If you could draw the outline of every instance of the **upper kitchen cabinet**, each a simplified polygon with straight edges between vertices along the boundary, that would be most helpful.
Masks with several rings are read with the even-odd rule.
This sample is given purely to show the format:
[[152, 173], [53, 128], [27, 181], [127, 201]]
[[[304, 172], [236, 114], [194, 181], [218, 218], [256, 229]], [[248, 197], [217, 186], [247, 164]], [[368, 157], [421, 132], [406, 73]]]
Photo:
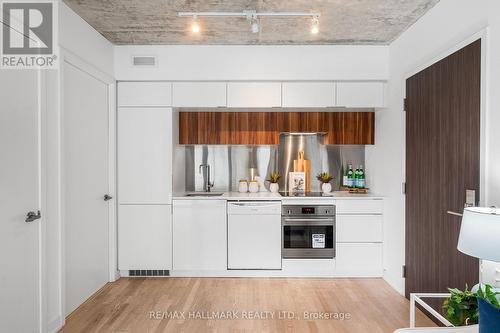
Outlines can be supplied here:
[[385, 107], [385, 82], [336, 82], [336, 105], [340, 107], [357, 108], [380, 108]]
[[119, 108], [118, 113], [118, 198], [120, 204], [170, 204], [172, 184], [172, 109], [168, 108]]
[[296, 107], [300, 108], [313, 107], [331, 107], [335, 106], [335, 82], [284, 82], [282, 85], [282, 107]]
[[227, 85], [227, 107], [255, 108], [274, 107], [281, 107], [281, 82], [229, 82]]
[[173, 92], [173, 107], [226, 107], [226, 82], [174, 82], [172, 90]]
[[172, 83], [168, 82], [118, 82], [118, 107], [163, 107], [172, 105]]

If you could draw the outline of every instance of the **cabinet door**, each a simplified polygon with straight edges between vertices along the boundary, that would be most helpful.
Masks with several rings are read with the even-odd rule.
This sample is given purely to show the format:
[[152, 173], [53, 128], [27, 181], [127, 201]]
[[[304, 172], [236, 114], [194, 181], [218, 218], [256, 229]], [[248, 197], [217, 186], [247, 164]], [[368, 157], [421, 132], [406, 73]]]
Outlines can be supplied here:
[[171, 164], [172, 156], [172, 113], [170, 108], [120, 108], [118, 112], [118, 195], [119, 203], [136, 204], [170, 204], [172, 183], [172, 168]]
[[226, 270], [227, 266], [226, 203], [224, 200], [173, 200], [173, 270]]
[[172, 105], [172, 84], [169, 82], [118, 82], [118, 107], [139, 107], [143, 106], [154, 107], [163, 107]]
[[177, 82], [173, 84], [173, 107], [226, 107], [226, 83], [222, 82]]
[[336, 248], [336, 276], [357, 277], [381, 277], [383, 273], [382, 262], [382, 243], [337, 243]]
[[283, 103], [282, 106], [285, 107], [331, 107], [335, 106], [335, 82], [286, 82], [282, 84]]
[[118, 212], [118, 268], [121, 270], [168, 270], [172, 269], [172, 224], [171, 205], [120, 205]]
[[281, 219], [280, 215], [229, 215], [228, 222], [228, 269], [281, 269]]
[[336, 215], [336, 236], [337, 242], [382, 242], [383, 238], [382, 224], [383, 216], [381, 215]]
[[281, 107], [281, 82], [231, 82], [227, 84], [227, 107], [246, 107], [250, 108], [255, 107]]
[[343, 200], [339, 199], [335, 201], [336, 209], [336, 214], [366, 214], [370, 215], [381, 214], [383, 213], [383, 199], [347, 199]]
[[337, 106], [342, 107], [359, 107], [376, 108], [385, 107], [384, 95], [385, 85], [383, 82], [337, 82], [336, 86], [337, 94]]

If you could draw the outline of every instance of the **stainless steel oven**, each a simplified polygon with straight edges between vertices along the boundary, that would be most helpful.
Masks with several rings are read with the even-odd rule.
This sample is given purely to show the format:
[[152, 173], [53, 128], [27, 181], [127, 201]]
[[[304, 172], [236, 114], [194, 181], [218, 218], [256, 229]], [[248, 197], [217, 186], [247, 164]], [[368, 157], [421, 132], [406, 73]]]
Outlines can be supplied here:
[[335, 244], [336, 240], [335, 233], [335, 205], [286, 205], [282, 207], [282, 258], [335, 258]]

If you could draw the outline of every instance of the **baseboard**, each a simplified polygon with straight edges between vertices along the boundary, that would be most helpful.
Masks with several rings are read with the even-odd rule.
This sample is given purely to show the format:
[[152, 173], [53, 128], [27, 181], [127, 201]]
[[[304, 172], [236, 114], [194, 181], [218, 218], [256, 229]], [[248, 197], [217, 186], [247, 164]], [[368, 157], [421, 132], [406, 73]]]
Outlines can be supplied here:
[[399, 276], [392, 276], [386, 272], [383, 276], [383, 279], [396, 291], [400, 294], [404, 296], [405, 295], [404, 284], [404, 278], [403, 278]]
[[63, 318], [60, 316], [58, 316], [47, 324], [47, 332], [51, 333], [55, 333], [59, 331], [64, 325], [64, 318]]

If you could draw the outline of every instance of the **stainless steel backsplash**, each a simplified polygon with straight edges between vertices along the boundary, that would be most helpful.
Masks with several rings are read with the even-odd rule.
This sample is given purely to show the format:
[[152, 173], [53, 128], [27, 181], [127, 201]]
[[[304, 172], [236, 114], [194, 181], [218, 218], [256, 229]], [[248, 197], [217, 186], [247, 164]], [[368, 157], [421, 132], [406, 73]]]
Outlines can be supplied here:
[[[282, 135], [280, 139], [280, 145], [239, 146], [221, 145], [204, 145], [184, 146], [180, 148], [185, 150], [185, 191], [203, 191], [206, 174], [199, 172], [199, 164], [209, 164], [211, 168], [211, 179], [214, 183], [213, 191], [237, 191], [239, 179], [250, 179], [252, 174], [268, 179], [271, 172], [279, 172], [282, 176], [280, 183], [280, 190], [287, 190], [288, 172], [293, 171], [293, 160], [297, 158], [298, 150], [305, 150], [305, 158], [311, 161], [311, 191], [320, 191], [320, 184], [315, 177], [320, 172], [330, 172], [335, 178], [333, 185], [334, 190], [339, 190], [345, 166], [350, 162], [355, 166], [365, 163], [365, 147], [361, 145], [323, 145], [321, 135], [286, 136]], [[266, 189], [270, 185], [266, 183]]]

